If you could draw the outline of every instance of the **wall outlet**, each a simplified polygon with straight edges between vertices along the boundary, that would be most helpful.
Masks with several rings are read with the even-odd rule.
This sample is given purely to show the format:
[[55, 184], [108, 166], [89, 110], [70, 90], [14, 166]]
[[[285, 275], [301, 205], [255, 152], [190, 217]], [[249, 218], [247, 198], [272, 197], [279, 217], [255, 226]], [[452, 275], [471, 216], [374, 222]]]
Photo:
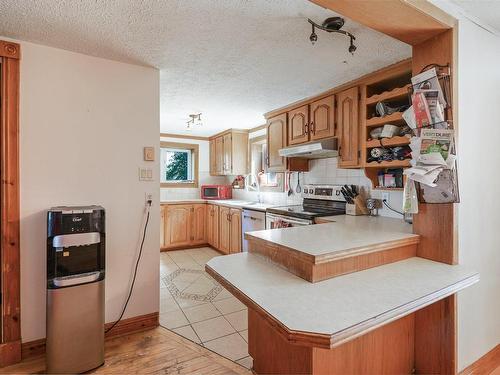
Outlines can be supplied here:
[[152, 203], [153, 199], [153, 194], [151, 193], [145, 193], [145, 203], [148, 203], [148, 201], [151, 201]]
[[390, 193], [388, 192], [382, 192], [382, 201], [384, 201], [385, 200], [388, 204], [390, 200]]

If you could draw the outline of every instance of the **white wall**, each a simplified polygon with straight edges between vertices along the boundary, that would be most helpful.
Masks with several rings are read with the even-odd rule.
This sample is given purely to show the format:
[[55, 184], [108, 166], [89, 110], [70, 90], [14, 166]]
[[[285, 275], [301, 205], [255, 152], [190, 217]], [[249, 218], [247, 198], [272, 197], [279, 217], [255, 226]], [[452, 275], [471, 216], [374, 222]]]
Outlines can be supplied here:
[[500, 177], [497, 171], [500, 160], [498, 145], [500, 138], [500, 68], [500, 38], [479, 27], [469, 20], [461, 18], [459, 25], [459, 69], [458, 73], [459, 85], [459, 171], [461, 203], [459, 205], [459, 263], [470, 266], [480, 272], [481, 280], [476, 286], [459, 293], [458, 302], [458, 338], [459, 368], [463, 369], [500, 343], [500, 246], [499, 225], [500, 202], [497, 197], [500, 190]]
[[[142, 162], [143, 146], [154, 146], [158, 156], [159, 138], [159, 72], [155, 69], [129, 65], [29, 43], [21, 43], [22, 53], [21, 67], [20, 154], [21, 186], [21, 278], [22, 338], [25, 342], [45, 337], [46, 259], [46, 210], [55, 205], [76, 205], [99, 204], [106, 208], [106, 227], [106, 322], [113, 321], [118, 317], [125, 300], [138, 250], [141, 224], [143, 220], [146, 191], [154, 194], [154, 203], [135, 290], [124, 318], [155, 312], [159, 310], [159, 211], [158, 162]], [[155, 182], [139, 182], [138, 177], [138, 166], [153, 167]]]
[[500, 236], [498, 235], [500, 202], [497, 198], [500, 190], [500, 177], [497, 172], [500, 156], [497, 150], [500, 137], [500, 93], [499, 89], [500, 79], [500, 32], [492, 29], [448, 1], [432, 0], [432, 2], [458, 19], [458, 107], [455, 111], [458, 116], [458, 172], [461, 202], [458, 206], [459, 263], [470, 267], [480, 273], [481, 281], [472, 287], [458, 293], [458, 367], [460, 371], [477, 360], [500, 343]]
[[168, 142], [172, 142], [188, 144], [195, 144], [199, 145], [199, 188], [161, 188], [161, 200], [189, 199], [200, 198], [200, 186], [204, 184], [226, 184], [227, 182], [226, 177], [216, 176], [210, 176], [209, 141], [201, 140], [197, 140], [186, 138], [176, 138], [160, 137], [161, 141]]

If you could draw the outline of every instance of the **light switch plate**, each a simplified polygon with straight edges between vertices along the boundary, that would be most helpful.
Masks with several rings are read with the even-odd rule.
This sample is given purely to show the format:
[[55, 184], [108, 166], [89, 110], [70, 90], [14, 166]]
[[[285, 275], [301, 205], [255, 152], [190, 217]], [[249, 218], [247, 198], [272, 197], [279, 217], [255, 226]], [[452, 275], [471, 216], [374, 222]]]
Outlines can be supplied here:
[[153, 161], [155, 160], [155, 156], [154, 147], [144, 147], [144, 161]]
[[139, 167], [139, 180], [142, 181], [153, 181], [153, 172], [151, 168], [143, 168]]

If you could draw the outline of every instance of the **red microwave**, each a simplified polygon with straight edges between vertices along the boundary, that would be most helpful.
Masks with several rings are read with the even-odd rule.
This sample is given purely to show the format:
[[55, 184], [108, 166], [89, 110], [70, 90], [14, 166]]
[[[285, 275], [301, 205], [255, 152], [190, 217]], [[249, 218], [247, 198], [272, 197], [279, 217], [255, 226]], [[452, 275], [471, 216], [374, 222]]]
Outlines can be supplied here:
[[232, 185], [201, 185], [201, 198], [210, 200], [231, 199], [232, 197]]

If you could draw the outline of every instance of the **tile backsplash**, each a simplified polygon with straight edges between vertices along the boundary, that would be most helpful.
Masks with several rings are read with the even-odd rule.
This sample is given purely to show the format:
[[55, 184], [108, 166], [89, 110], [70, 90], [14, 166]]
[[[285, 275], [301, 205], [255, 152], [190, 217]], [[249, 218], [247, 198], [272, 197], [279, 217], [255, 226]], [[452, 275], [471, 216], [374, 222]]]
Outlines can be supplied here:
[[[327, 159], [318, 159], [310, 161], [310, 172], [300, 173], [300, 180], [301, 186], [308, 184], [332, 184], [336, 185], [353, 184], [359, 186], [370, 196], [378, 199], [382, 199], [382, 190], [371, 190], [371, 181], [366, 177], [363, 169], [344, 169], [338, 168], [338, 158], [329, 158]], [[302, 201], [302, 197], [294, 191], [297, 185], [297, 173], [293, 173], [291, 183], [294, 193], [289, 197], [287, 192], [279, 193], [260, 192], [260, 197], [262, 202], [280, 205], [300, 204]], [[258, 192], [242, 190], [233, 190], [233, 198], [238, 199], [255, 201], [258, 200]], [[389, 191], [389, 205], [400, 212], [402, 205], [402, 191]], [[389, 217], [402, 218], [402, 216], [384, 207], [378, 210], [380, 215]]]
[[[330, 158], [328, 159], [318, 159], [310, 161], [310, 172], [300, 173], [300, 180], [301, 186], [308, 184], [333, 184], [337, 185], [352, 184], [362, 187], [369, 196], [380, 199], [382, 198], [382, 190], [371, 190], [371, 182], [365, 175], [363, 169], [344, 169], [338, 168], [338, 158]], [[290, 196], [285, 192], [260, 192], [260, 201], [276, 205], [286, 205], [299, 204], [303, 201], [301, 195], [296, 193], [295, 189], [297, 185], [297, 173], [293, 173], [291, 183], [294, 193]], [[200, 198], [200, 188], [161, 188], [161, 200], [184, 199], [191, 199]], [[199, 185], [208, 184], [229, 184], [233, 181], [234, 176], [225, 177], [223, 176], [210, 176], [209, 172], [200, 172]], [[259, 195], [256, 191], [240, 190], [233, 190], [233, 198], [242, 200], [255, 201], [259, 200]], [[403, 193], [400, 191], [389, 191], [389, 204], [396, 210], [401, 210]], [[402, 218], [402, 216], [384, 207], [379, 210], [380, 215], [389, 217]]]

